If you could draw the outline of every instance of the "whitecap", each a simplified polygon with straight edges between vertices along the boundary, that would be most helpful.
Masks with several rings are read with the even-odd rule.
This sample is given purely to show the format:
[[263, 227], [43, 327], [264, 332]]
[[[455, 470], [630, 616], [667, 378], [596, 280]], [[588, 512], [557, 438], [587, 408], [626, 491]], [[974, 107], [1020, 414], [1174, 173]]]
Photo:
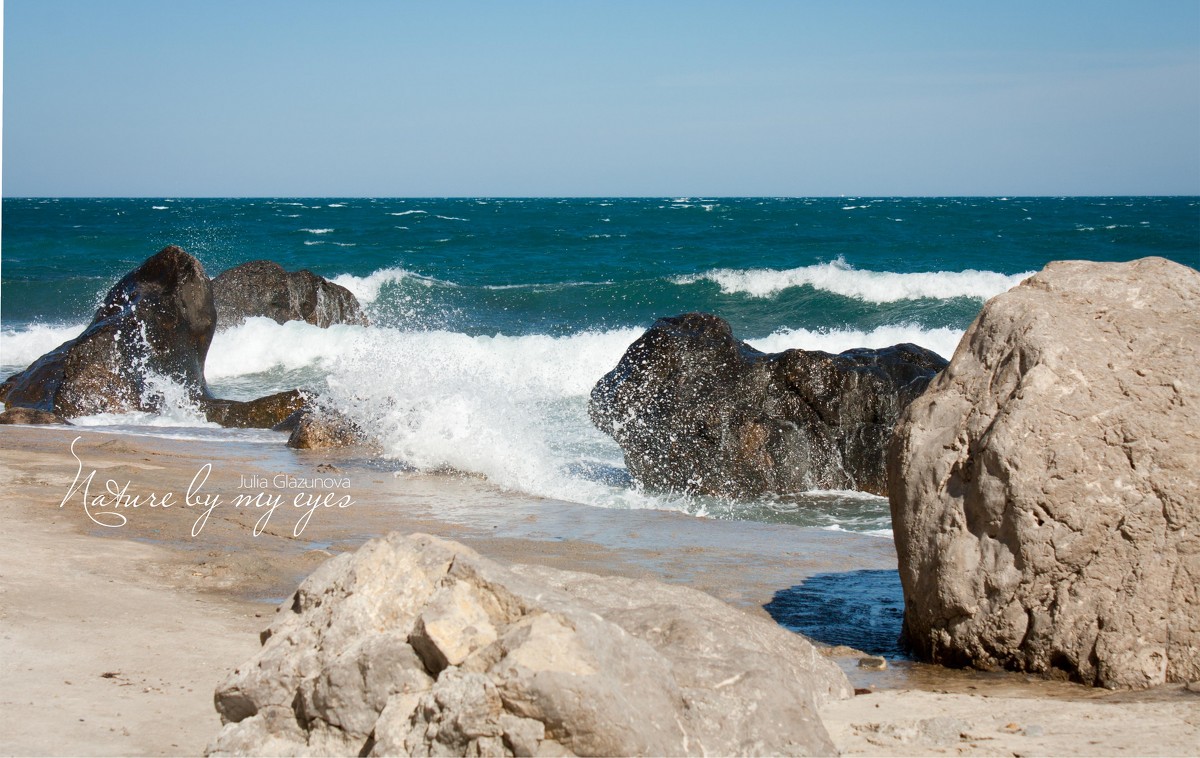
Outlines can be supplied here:
[[40, 357], [66, 342], [79, 336], [87, 326], [86, 322], [76, 324], [34, 324], [16, 328], [6, 328], [0, 331], [0, 363], [6, 371], [10, 372], [24, 369]]
[[947, 359], [953, 355], [963, 335], [963, 330], [948, 328], [936, 328], [930, 329], [914, 324], [883, 325], [871, 330], [841, 329], [816, 330], [798, 329], [782, 329], [764, 337], [745, 340], [751, 346], [761, 351], [771, 353], [792, 349], [817, 350], [832, 353], [838, 353], [854, 348], [867, 348], [876, 349], [903, 343], [911, 343], [929, 349]]
[[435, 286], [458, 287], [455, 283], [426, 276], [398, 267], [389, 267], [377, 270], [366, 276], [361, 277], [350, 274], [341, 274], [331, 278], [333, 282], [350, 290], [361, 303], [365, 305], [373, 302], [378, 298], [381, 288], [388, 284], [410, 281], [431, 287]]
[[1012, 275], [978, 270], [900, 273], [856, 269], [840, 258], [832, 262], [784, 270], [766, 269], [716, 269], [700, 274], [676, 277], [672, 281], [683, 286], [706, 280], [716, 283], [725, 294], [744, 294], [754, 297], [772, 297], [789, 288], [805, 286], [874, 303], [883, 303], [925, 298], [940, 299], [971, 297], [983, 300], [1010, 289], [1035, 272], [1026, 272]]

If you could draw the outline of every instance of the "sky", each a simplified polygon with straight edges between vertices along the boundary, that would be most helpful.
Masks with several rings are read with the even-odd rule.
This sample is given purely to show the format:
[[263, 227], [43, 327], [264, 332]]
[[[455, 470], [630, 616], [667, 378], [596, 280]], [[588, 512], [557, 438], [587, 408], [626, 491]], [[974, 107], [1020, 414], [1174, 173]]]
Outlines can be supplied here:
[[350, 0], [4, 0], [2, 183], [3, 196], [795, 196], [1200, 194], [1200, 4], [1197, 0], [867, 1], [752, 0], [698, 1]]

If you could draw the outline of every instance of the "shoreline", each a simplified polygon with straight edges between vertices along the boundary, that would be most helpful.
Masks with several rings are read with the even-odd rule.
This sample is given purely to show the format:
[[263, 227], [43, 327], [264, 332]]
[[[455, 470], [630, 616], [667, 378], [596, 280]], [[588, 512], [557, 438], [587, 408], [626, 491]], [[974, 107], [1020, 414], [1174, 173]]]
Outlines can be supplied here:
[[[226, 674], [253, 654], [274, 606], [324, 559], [392, 530], [427, 532], [462, 542], [494, 559], [687, 584], [758, 615], [773, 596], [820, 572], [896, 568], [891, 540], [840, 532], [693, 517], [672, 512], [610, 510], [512, 495], [476, 479], [399, 473], [368, 464], [350, 452], [297, 451], [263, 442], [181, 440], [74, 428], [0, 427], [0, 457], [7, 475], [0, 482], [0, 505], [8, 519], [0, 552], [0, 633], [5, 643], [3, 705], [13, 726], [0, 741], [5, 754], [198, 754], [220, 728], [211, 693]], [[1010, 674], [993, 674], [902, 663], [878, 673], [858, 670], [853, 659], [840, 659], [855, 686], [872, 692], [826, 707], [822, 714], [838, 748], [848, 754], [1199, 754], [1200, 696], [1177, 685], [1139, 693], [1115, 693]], [[253, 492], [245, 477], [262, 472], [347, 481], [353, 505], [315, 510], [298, 538], [294, 534], [303, 510], [279, 509], [253, 534], [264, 511], [227, 507], [237, 494]], [[74, 482], [94, 469], [91, 494], [101, 494], [108, 478], [131, 495], [172, 492], [181, 501], [206, 463], [212, 468], [193, 495], [224, 498], [193, 537], [203, 505], [127, 509], [127, 524], [110, 529], [89, 521], [78, 493], [59, 508]]]

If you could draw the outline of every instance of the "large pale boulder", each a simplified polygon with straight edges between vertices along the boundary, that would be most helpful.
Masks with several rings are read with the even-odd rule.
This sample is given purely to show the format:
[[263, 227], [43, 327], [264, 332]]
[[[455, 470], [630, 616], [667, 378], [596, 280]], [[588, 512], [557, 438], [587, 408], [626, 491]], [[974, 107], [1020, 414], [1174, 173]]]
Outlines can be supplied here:
[[429, 536], [392, 534], [327, 562], [307, 579], [263, 634], [263, 649], [219, 686], [215, 704], [225, 725], [210, 748], [210, 754], [464, 755], [640, 755], [829, 754], [835, 751], [815, 711], [820, 704], [852, 694], [844, 674], [802, 637], [687, 588], [524, 566], [502, 567], [463, 546]]
[[989, 302], [967, 332], [949, 365], [904, 412], [889, 449], [890, 502], [904, 596], [906, 640], [921, 658], [946, 664], [1040, 672], [1107, 687], [1137, 687], [1200, 679], [1200, 272], [1157, 257], [1126, 263], [1058, 262]]
[[854, 489], [883, 495], [886, 491], [885, 449], [901, 409], [919, 394], [947, 361], [929, 350], [908, 343], [880, 349], [853, 349], [837, 354], [796, 349], [766, 354], [736, 339], [729, 324], [714, 314], [690, 313], [661, 319], [627, 349], [617, 366], [597, 382], [591, 393], [589, 411], [593, 422], [621, 445], [628, 470], [639, 483], [651, 489], [738, 498], [821, 489]]

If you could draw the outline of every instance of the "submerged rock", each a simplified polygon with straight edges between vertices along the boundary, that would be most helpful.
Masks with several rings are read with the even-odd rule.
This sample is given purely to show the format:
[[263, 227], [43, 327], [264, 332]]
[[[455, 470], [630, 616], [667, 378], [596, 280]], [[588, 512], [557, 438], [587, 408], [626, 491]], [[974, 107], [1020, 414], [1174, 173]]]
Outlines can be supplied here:
[[1158, 257], [1126, 263], [1058, 262], [986, 304], [943, 373], [904, 412], [889, 452], [890, 501], [905, 602], [905, 631], [908, 643], [922, 659], [948, 664], [1049, 673], [1104, 687], [1143, 687], [1200, 678], [1200, 272]]
[[257, 259], [225, 271], [212, 280], [213, 293], [219, 327], [235, 325], [250, 317], [268, 317], [281, 324], [291, 320], [299, 320], [322, 327], [338, 324], [367, 325], [367, 320], [356, 297], [350, 291], [307, 270], [288, 272], [275, 262]]
[[713, 314], [691, 313], [659, 320], [628, 349], [617, 366], [593, 387], [589, 409], [593, 422], [622, 446], [628, 469], [637, 481], [649, 488], [739, 498], [816, 489], [850, 489], [886, 494], [885, 448], [901, 409], [921, 392], [946, 361], [929, 350], [907, 343], [877, 350], [857, 349], [837, 354], [797, 350], [767, 355], [735, 339], [728, 323]]
[[803, 638], [689, 588], [526, 566], [503, 567], [458, 544], [427, 536], [392, 534], [327, 562], [307, 579], [264, 634], [262, 651], [219, 685], [214, 702], [224, 724], [208, 754], [444, 755], [831, 755], [835, 749], [817, 715], [818, 705], [853, 694], [844, 673]]
[[103, 413], [156, 412], [173, 405], [199, 409], [211, 420], [226, 426], [274, 426], [298, 407], [302, 398], [293, 392], [245, 402], [212, 398], [204, 378], [204, 363], [217, 324], [210, 281], [199, 261], [176, 246], [167, 246], [124, 277], [110, 290], [85, 332], [39, 358], [30, 367], [5, 381], [3, 401], [9, 406], [51, 412], [67, 418]]

